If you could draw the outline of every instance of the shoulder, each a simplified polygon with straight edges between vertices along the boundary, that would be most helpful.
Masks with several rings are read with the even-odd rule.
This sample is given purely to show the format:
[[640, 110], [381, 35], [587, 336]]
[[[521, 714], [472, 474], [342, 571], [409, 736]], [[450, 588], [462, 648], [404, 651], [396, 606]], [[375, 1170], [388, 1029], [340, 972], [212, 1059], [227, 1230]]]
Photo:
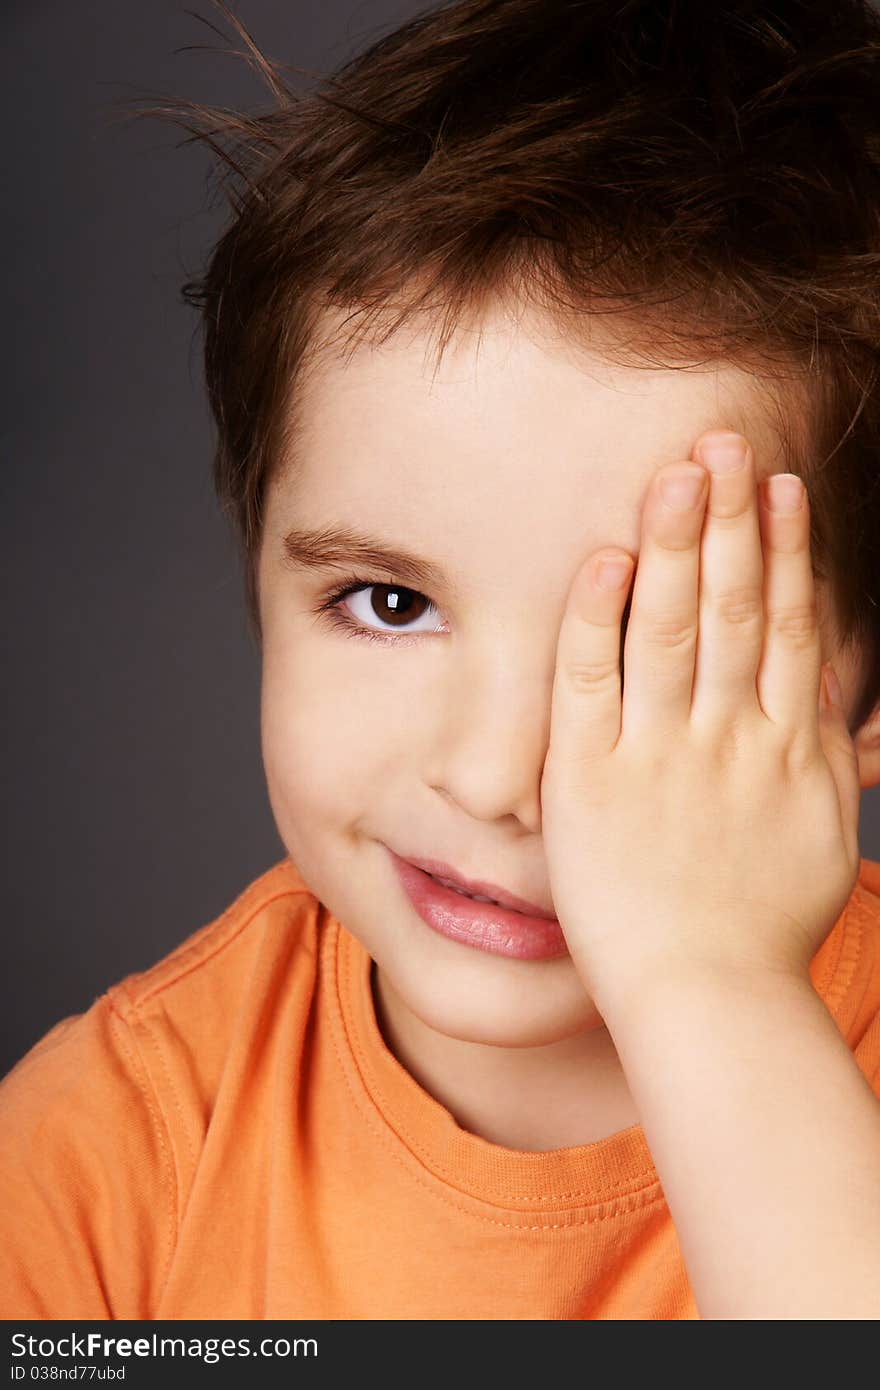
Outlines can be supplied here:
[[289, 859], [284, 859], [250, 883], [216, 919], [202, 926], [158, 962], [111, 985], [85, 1012], [61, 1020], [32, 1047], [0, 1083], [4, 1106], [52, 1097], [56, 1105], [83, 1089], [93, 1097], [106, 1087], [122, 1092], [132, 1089], [161, 1091], [166, 1079], [158, 1049], [168, 1054], [176, 1050], [198, 1062], [201, 1075], [210, 1075], [212, 1057], [220, 1064], [242, 1023], [242, 1016], [252, 1011], [282, 972], [287, 988], [314, 987], [320, 905]]
[[268, 987], [273, 974], [281, 971], [312, 981], [318, 945], [319, 903], [289, 859], [282, 860], [249, 884], [218, 918], [195, 931], [170, 953], [146, 970], [130, 974], [107, 990], [108, 1006], [134, 1034], [154, 1020], [180, 1030], [192, 1045], [202, 1042], [207, 1049], [220, 1049], [241, 1008]]
[[293, 994], [306, 1010], [315, 985], [319, 905], [289, 860], [283, 860], [250, 884], [216, 920], [200, 928], [159, 962], [114, 984], [83, 1013], [59, 1021], [0, 1081], [0, 1204], [4, 1235], [0, 1257], [0, 1284], [15, 1291], [14, 1315], [41, 1317], [148, 1317], [174, 1249], [178, 1225], [220, 1081], [232, 1058], [247, 1053], [273, 999]]
[[194, 1157], [201, 1144], [221, 1086], [232, 1087], [234, 1073], [243, 1092], [254, 1080], [259, 1059], [266, 1058], [266, 1033], [278, 1034], [274, 1023], [282, 1016], [288, 1023], [309, 1013], [317, 985], [321, 906], [287, 858], [252, 882], [216, 920], [192, 934], [175, 950], [147, 971], [130, 975], [107, 991], [107, 1006], [114, 1014], [133, 1054], [133, 1063], [147, 1072], [174, 1139], [181, 1185], [186, 1186]]

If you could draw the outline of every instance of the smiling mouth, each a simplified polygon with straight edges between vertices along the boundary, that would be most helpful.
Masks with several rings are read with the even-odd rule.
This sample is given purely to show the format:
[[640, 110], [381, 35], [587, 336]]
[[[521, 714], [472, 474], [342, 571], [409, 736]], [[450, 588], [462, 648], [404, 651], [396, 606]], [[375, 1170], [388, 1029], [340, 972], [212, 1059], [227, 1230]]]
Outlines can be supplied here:
[[[497, 900], [477, 894], [473, 894], [468, 892], [450, 880], [442, 878], [440, 876], [423, 871], [438, 884], [471, 900], [501, 907], [502, 905]], [[508, 908], [507, 911], [516, 911], [518, 909]]]
[[[495, 884], [485, 880], [471, 880], [474, 886], [471, 891], [439, 869], [449, 870], [453, 866], [435, 861], [414, 862], [403, 858], [388, 850], [403, 889], [422, 921], [436, 932], [453, 940], [489, 953], [528, 961], [565, 958], [569, 953], [562, 928], [557, 918], [520, 899], [517, 906], [476, 891], [476, 887], [497, 888]], [[472, 909], [456, 908], [452, 895], [471, 901]], [[434, 889], [428, 887], [427, 880], [433, 881]]]
[[[486, 905], [490, 905], [523, 917], [553, 921], [557, 920], [554, 910], [544, 910], [538, 905], [517, 896], [487, 880], [469, 879], [459, 874], [451, 864], [437, 860], [418, 857], [402, 858], [387, 847], [398, 864], [407, 864], [449, 891]], [[500, 897], [479, 890], [496, 888]]]

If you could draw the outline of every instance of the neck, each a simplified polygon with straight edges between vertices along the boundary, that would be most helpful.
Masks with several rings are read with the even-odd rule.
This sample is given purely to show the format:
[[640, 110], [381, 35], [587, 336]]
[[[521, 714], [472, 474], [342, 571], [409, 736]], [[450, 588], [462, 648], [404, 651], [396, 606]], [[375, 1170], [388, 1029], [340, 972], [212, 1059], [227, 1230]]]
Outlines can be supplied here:
[[610, 1033], [604, 1026], [536, 1047], [503, 1047], [451, 1038], [429, 1027], [406, 1008], [381, 970], [373, 962], [370, 981], [377, 1024], [387, 1047], [417, 1083], [451, 1113], [459, 1127], [491, 1142], [513, 1150], [532, 1152], [589, 1144], [640, 1122]]

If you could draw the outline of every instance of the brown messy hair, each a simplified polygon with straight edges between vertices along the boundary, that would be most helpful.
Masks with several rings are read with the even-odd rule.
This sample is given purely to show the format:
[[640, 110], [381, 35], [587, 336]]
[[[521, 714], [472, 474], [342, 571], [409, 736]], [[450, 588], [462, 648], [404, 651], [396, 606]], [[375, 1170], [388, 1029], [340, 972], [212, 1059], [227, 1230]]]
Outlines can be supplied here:
[[268, 110], [245, 114], [179, 100], [137, 113], [170, 117], [211, 149], [232, 214], [200, 278], [183, 285], [184, 300], [201, 310], [207, 387], [218, 432], [214, 471], [217, 494], [240, 539], [250, 620], [261, 643], [257, 568], [267, 484], [294, 446], [299, 395], [324, 309], [345, 308], [345, 349], [383, 341], [417, 313], [437, 327], [438, 361], [458, 325], [509, 295], [552, 314], [570, 335], [601, 322], [605, 355], [623, 364], [687, 369], [725, 361], [759, 374], [775, 416], [787, 468], [803, 476], [810, 490], [813, 572], [829, 584], [839, 639], [867, 662], [850, 732], [862, 726], [880, 697], [880, 310], [880, 18], [864, 0], [455, 0], [420, 13], [300, 94], [284, 74], [305, 71], [270, 61], [222, 0], [214, 0], [273, 95]]

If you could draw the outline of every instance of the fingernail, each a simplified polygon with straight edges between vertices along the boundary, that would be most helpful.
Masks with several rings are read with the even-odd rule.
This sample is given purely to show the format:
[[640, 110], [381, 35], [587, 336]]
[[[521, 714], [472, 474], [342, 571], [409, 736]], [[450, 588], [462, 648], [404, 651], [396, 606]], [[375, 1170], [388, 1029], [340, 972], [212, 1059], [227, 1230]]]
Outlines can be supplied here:
[[743, 436], [733, 433], [721, 433], [713, 436], [700, 445], [699, 452], [701, 459], [714, 474], [733, 473], [744, 466], [747, 453], [747, 444]]
[[784, 473], [770, 476], [766, 482], [766, 493], [767, 505], [770, 510], [782, 513], [792, 513], [800, 509], [805, 495], [802, 481], [794, 474]]
[[665, 503], [675, 510], [686, 510], [695, 507], [699, 501], [705, 489], [706, 473], [702, 470], [664, 476], [660, 481], [661, 494]]
[[630, 561], [621, 557], [609, 558], [598, 561], [596, 578], [599, 586], [607, 590], [617, 590], [622, 588], [631, 570], [632, 566]]

